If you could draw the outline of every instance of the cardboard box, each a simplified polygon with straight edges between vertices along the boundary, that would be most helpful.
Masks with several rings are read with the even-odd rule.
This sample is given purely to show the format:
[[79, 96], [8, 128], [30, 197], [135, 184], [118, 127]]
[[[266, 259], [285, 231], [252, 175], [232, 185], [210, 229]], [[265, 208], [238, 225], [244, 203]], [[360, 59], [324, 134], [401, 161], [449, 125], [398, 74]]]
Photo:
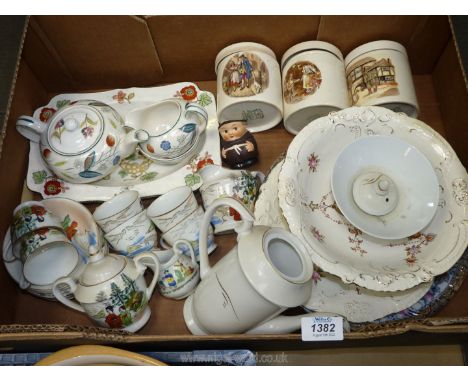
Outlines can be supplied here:
[[[28, 142], [15, 131], [15, 119], [22, 114], [31, 115], [36, 108], [47, 103], [54, 95], [67, 92], [96, 91], [136, 86], [146, 87], [181, 81], [194, 81], [203, 89], [215, 92], [214, 58], [220, 49], [232, 43], [243, 41], [255, 41], [271, 47], [280, 59], [287, 48], [302, 41], [317, 39], [331, 42], [340, 48], [345, 56], [353, 48], [365, 42], [381, 39], [395, 40], [405, 45], [408, 51], [421, 110], [420, 118], [448, 139], [466, 166], [468, 162], [468, 97], [465, 79], [457, 53], [456, 42], [451, 31], [449, 18], [442, 16], [239, 16], [155, 17], [106, 16], [38, 16], [30, 18], [24, 34], [22, 54], [18, 59], [17, 74], [10, 100], [10, 105], [0, 139], [0, 195], [3, 213], [0, 220], [0, 232], [3, 236], [10, 224], [11, 212], [21, 200], [28, 160]], [[74, 344], [92, 343], [111, 344], [140, 350], [151, 349], [223, 348], [248, 347], [257, 349], [276, 348], [324, 347], [324, 343], [302, 343], [299, 334], [281, 335], [231, 335], [199, 337], [190, 335], [184, 324], [182, 313], [183, 301], [168, 300], [155, 293], [151, 301], [152, 319], [137, 335], [94, 327], [85, 315], [71, 310], [58, 303], [47, 302], [21, 291], [0, 265], [0, 300], [2, 304], [0, 319], [0, 347], [3, 351], [50, 350]], [[326, 347], [386, 344], [416, 344], [468, 341], [468, 283], [464, 284], [444, 309], [434, 318], [381, 326], [371, 326], [362, 331], [346, 334], [344, 342], [326, 343]], [[273, 129], [256, 135], [260, 150], [260, 160], [255, 169], [266, 172], [277, 157], [286, 150], [293, 137], [280, 125]], [[216, 239], [219, 247], [211, 258], [213, 264], [235, 244], [235, 237], [231, 235]]]

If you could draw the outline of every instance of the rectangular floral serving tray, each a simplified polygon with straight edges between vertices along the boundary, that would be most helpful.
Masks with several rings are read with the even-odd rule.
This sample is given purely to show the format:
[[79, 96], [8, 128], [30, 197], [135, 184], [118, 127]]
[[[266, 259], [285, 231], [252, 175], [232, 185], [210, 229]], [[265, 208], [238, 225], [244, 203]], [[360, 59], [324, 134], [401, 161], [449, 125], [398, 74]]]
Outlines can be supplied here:
[[89, 184], [75, 184], [56, 177], [54, 173], [50, 170], [42, 158], [38, 143], [30, 142], [30, 148], [27, 178], [27, 185], [30, 190], [40, 193], [44, 199], [60, 195], [81, 202], [104, 201], [126, 189], [139, 191], [141, 197], [150, 197], [162, 194], [176, 187], [186, 185], [195, 190], [201, 185], [201, 178], [197, 172], [206, 162], [221, 164], [217, 117], [216, 112], [215, 99], [212, 93], [201, 90], [193, 83], [178, 83], [172, 85], [148, 88], [138, 88], [118, 89], [95, 93], [63, 94], [52, 98], [48, 104], [34, 111], [34, 117], [44, 122], [57, 110], [67, 105], [71, 102], [83, 99], [91, 99], [103, 102], [111, 106], [125, 119], [126, 115], [133, 110], [170, 98], [178, 98], [190, 102], [197, 103], [205, 108], [208, 114], [208, 122], [206, 130], [203, 134], [194, 155], [181, 163], [173, 165], [161, 165], [143, 156], [137, 149], [135, 153], [122, 161], [120, 165], [109, 175], [105, 178]]

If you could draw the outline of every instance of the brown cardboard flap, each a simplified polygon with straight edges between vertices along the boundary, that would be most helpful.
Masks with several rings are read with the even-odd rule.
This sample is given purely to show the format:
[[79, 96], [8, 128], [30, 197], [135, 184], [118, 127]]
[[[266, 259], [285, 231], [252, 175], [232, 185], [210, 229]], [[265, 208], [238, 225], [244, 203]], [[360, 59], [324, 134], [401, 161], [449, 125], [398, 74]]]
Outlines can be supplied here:
[[433, 70], [439, 58], [443, 52], [450, 38], [451, 33], [449, 24], [449, 20], [447, 16], [423, 16], [414, 31], [414, 32], [406, 46], [413, 73], [417, 74], [424, 73], [432, 73]]
[[62, 59], [37, 22], [36, 18], [31, 17], [29, 23], [28, 32], [25, 39], [23, 54], [23, 58], [28, 64], [33, 71], [38, 80], [43, 84], [47, 85], [48, 91], [60, 91], [60, 89], [70, 89], [67, 91], [72, 91], [76, 90], [71, 74]]
[[215, 57], [220, 50], [233, 43], [248, 41], [260, 43], [268, 46], [276, 53], [278, 61], [287, 49], [293, 45], [303, 41], [316, 39], [320, 17], [316, 16], [203, 16], [196, 17], [186, 16], [148, 16], [146, 19], [157, 48], [158, 53], [164, 70], [164, 81], [168, 82], [177, 81], [212, 80], [216, 79], [214, 67]]
[[162, 75], [162, 68], [152, 39], [145, 21], [137, 17], [121, 16], [34, 16], [38, 26], [43, 30], [43, 36], [38, 36], [49, 40], [43, 42], [46, 47], [51, 43], [70, 75], [76, 90], [84, 90], [100, 88], [113, 88], [137, 86], [146, 86], [157, 83]]
[[[15, 126], [16, 119], [22, 114], [32, 114], [37, 105], [44, 103], [47, 99], [47, 94], [37, 80], [24, 60], [21, 60], [14, 95], [9, 112], [6, 131], [0, 153], [0, 169], [1, 179], [0, 196], [2, 212], [2, 219], [0, 219], [0, 232], [2, 243], [9, 224], [12, 212], [20, 200], [27, 167], [29, 147], [29, 143], [16, 131]], [[3, 281], [0, 290], [0, 300], [2, 304], [2, 313], [4, 322], [14, 322], [16, 310], [17, 296], [21, 293], [16, 285]], [[0, 280], [11, 280], [3, 264], [0, 268]]]
[[327, 41], [335, 45], [341, 49], [343, 55], [347, 55], [351, 50], [365, 43], [377, 40], [393, 40], [407, 46], [418, 24], [424, 16], [390, 16], [392, 15], [378, 16], [367, 15], [365, 16], [322, 16], [317, 38], [320, 40]]
[[435, 68], [433, 75], [433, 79], [445, 128], [447, 139], [451, 144], [457, 154], [464, 165], [468, 167], [468, 151], [467, 147], [468, 137], [468, 112], [467, 108], [468, 102], [468, 94], [455, 47], [453, 39], [451, 39]]

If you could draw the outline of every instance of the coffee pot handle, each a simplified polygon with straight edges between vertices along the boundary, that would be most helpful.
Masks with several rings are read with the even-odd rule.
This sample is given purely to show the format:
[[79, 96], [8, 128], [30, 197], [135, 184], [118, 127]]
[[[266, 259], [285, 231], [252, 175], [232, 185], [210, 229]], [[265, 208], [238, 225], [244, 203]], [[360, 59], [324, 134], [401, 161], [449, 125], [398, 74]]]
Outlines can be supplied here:
[[23, 115], [18, 118], [16, 122], [16, 128], [19, 133], [31, 141], [36, 143], [40, 142], [40, 138], [43, 132], [47, 130], [47, 124], [36, 119], [35, 118]]
[[[153, 253], [149, 252], [145, 252], [138, 255], [133, 258], [137, 271], [142, 275], [146, 269], [146, 268], [150, 268], [153, 272], [153, 276], [150, 285], [147, 287], [146, 294], [148, 301], [152, 295], [159, 277], [160, 267], [160, 263], [158, 257]], [[143, 261], [147, 259], [151, 261]]]
[[212, 269], [209, 264], [207, 248], [208, 244], [208, 231], [211, 219], [216, 209], [222, 206], [228, 206], [236, 210], [241, 215], [242, 221], [235, 229], [238, 235], [238, 237], [250, 233], [254, 222], [254, 217], [250, 211], [241, 203], [235, 199], [230, 197], [225, 197], [214, 200], [213, 202], [206, 210], [202, 220], [199, 238], [200, 268], [200, 275], [202, 279], [210, 275]]
[[84, 308], [79, 304], [65, 297], [61, 292], [59, 288], [59, 284], [65, 284], [69, 286], [73, 295], [77, 287], [75, 281], [68, 277], [65, 278], [62, 278], [56, 281], [53, 286], [52, 292], [56, 299], [63, 304], [71, 308], [81, 312], [85, 313]]
[[192, 113], [196, 113], [201, 116], [204, 122], [198, 127], [198, 134], [201, 134], [205, 129], [207, 125], [208, 121], [208, 114], [204, 107], [197, 105], [199, 104], [191, 103], [187, 103], [185, 107], [185, 117], [187, 117], [187, 114]]

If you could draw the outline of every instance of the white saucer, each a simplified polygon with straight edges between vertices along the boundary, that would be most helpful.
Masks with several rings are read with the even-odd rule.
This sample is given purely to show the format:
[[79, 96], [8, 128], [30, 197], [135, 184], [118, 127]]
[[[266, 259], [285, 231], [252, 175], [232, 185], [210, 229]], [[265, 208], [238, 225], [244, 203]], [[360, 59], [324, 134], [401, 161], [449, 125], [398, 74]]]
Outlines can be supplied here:
[[[350, 223], [364, 232], [374, 237], [382, 239], [400, 239], [408, 237], [420, 231], [430, 223], [436, 213], [439, 197], [439, 184], [433, 168], [429, 161], [418, 149], [402, 140], [391, 136], [376, 136], [360, 138], [346, 146], [337, 157], [332, 173], [331, 184], [334, 198], [340, 210]], [[381, 182], [384, 188], [380, 187]]]

